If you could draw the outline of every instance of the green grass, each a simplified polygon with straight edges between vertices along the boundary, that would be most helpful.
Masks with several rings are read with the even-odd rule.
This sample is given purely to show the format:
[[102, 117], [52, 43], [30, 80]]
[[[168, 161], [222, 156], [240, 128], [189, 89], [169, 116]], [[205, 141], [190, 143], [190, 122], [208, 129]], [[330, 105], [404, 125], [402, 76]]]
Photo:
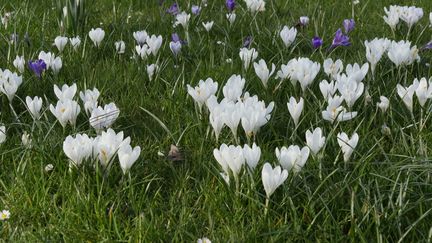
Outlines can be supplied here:
[[[431, 0], [407, 1], [361, 1], [355, 8], [356, 28], [351, 35], [352, 46], [327, 52], [335, 31], [340, 28], [343, 20], [352, 16], [350, 1], [325, 0], [313, 1], [300, 0], [268, 2], [266, 12], [253, 16], [246, 12], [244, 3], [238, 0], [236, 23], [230, 28], [225, 17], [224, 1], [208, 0], [208, 7], [190, 21], [191, 42], [184, 48], [178, 60], [174, 59], [168, 45], [171, 33], [176, 32], [184, 39], [182, 27], [172, 28], [173, 17], [164, 13], [171, 1], [160, 8], [156, 0], [86, 1], [86, 20], [77, 30], [67, 27], [64, 33], [59, 30], [57, 1], [33, 0], [4, 0], [0, 7], [0, 13], [15, 11], [7, 29], [0, 25], [0, 68], [14, 69], [12, 62], [16, 55], [24, 55], [27, 60], [36, 58], [41, 49], [59, 54], [52, 44], [56, 35], [81, 36], [82, 42], [79, 53], [75, 53], [69, 45], [62, 55], [63, 67], [58, 76], [47, 74], [40, 81], [27, 69], [13, 104], [21, 122], [16, 122], [10, 110], [6, 96], [1, 96], [0, 119], [7, 127], [7, 140], [0, 148], [0, 209], [11, 210], [11, 219], [0, 223], [0, 238], [6, 241], [34, 242], [39, 241], [92, 241], [193, 242], [205, 236], [215, 242], [357, 241], [430, 241], [432, 234], [431, 140], [429, 112], [423, 111], [426, 126], [421, 130], [411, 124], [420, 120], [420, 106], [415, 102], [413, 119], [395, 92], [396, 83], [411, 83], [415, 77], [431, 77], [431, 53], [421, 52], [422, 62], [398, 70], [386, 56], [378, 64], [375, 81], [369, 73], [364, 81], [372, 98], [372, 103], [366, 103], [363, 95], [353, 108], [360, 113], [354, 120], [334, 126], [320, 117], [325, 104], [319, 92], [318, 82], [327, 78], [322, 70], [309, 90], [302, 94], [299, 87], [294, 88], [287, 80], [276, 92], [272, 91], [279, 81], [271, 78], [268, 91], [264, 89], [252, 69], [244, 72], [238, 53], [244, 38], [250, 34], [254, 38], [252, 46], [258, 50], [259, 57], [276, 64], [277, 68], [296, 57], [307, 57], [322, 64], [325, 58], [342, 59], [345, 64], [366, 62], [363, 41], [379, 37], [404, 40], [408, 30], [403, 23], [394, 36], [383, 20], [384, 7], [392, 4], [415, 5], [424, 9], [425, 15], [412, 31], [409, 39], [420, 48], [432, 38], [432, 29], [428, 27], [428, 16], [432, 8]], [[53, 84], [74, 83], [81, 89], [97, 87], [101, 91], [100, 104], [114, 102], [122, 110], [113, 128], [132, 138], [132, 145], [142, 146], [141, 156], [132, 169], [130, 176], [123, 177], [117, 159], [107, 178], [96, 172], [89, 164], [71, 172], [61, 145], [67, 135], [78, 133], [96, 135], [83, 112], [79, 115], [76, 129], [62, 129], [48, 109], [32, 133], [33, 147], [26, 150], [21, 144], [21, 133], [32, 130], [32, 120], [22, 100], [27, 96], [41, 96], [54, 103]], [[252, 179], [243, 175], [239, 194], [218, 175], [221, 170], [211, 152], [222, 143], [235, 144], [228, 128], [224, 128], [218, 144], [212, 135], [207, 115], [199, 116], [186, 90], [186, 84], [196, 85], [199, 80], [210, 77], [219, 82], [220, 89], [232, 74], [240, 74], [247, 79], [245, 90], [268, 103], [275, 102], [272, 118], [258, 133], [256, 141], [264, 153]], [[265, 161], [277, 165], [274, 148], [294, 144], [303, 146], [305, 130], [322, 127], [327, 139], [323, 157], [318, 160], [310, 157], [305, 167], [298, 176], [289, 175], [288, 180], [272, 195], [268, 215], [264, 214], [265, 193], [261, 181], [261, 168]], [[143, 61], [130, 59], [134, 47], [133, 32], [142, 29], [165, 38], [158, 57]], [[293, 26], [302, 15], [310, 16], [310, 25], [299, 32], [294, 48], [284, 48], [278, 33], [282, 25]], [[350, 134], [356, 130], [361, 139], [350, 162], [344, 163], [335, 135], [342, 131]], [[290, 96], [305, 98], [305, 108], [296, 130], [285, 106]], [[100, 49], [94, 48], [87, 34], [90, 29], [100, 26], [107, 32]], [[178, 163], [159, 156], [158, 152], [167, 153], [171, 144], [178, 144], [185, 159]], [[391, 100], [390, 109], [384, 116], [375, 105], [382, 94]], [[23, 41], [14, 46], [7, 42], [13, 32], [19, 33], [21, 41], [27, 31], [31, 41], [30, 47]], [[326, 46], [320, 51], [314, 51], [309, 42], [315, 34], [323, 37]], [[149, 81], [145, 66], [156, 62], [161, 66], [155, 80]], [[126, 55], [115, 55], [114, 42], [121, 39], [126, 42]], [[201, 22], [215, 20], [213, 30], [208, 35], [203, 29]], [[51, 162], [55, 169], [48, 174], [43, 168]], [[198, 1], [178, 1], [181, 8]], [[381, 130], [385, 123], [392, 133], [384, 135]], [[243, 132], [239, 129], [241, 144], [248, 142]], [[168, 128], [169, 132], [149, 114], [153, 114]], [[319, 162], [324, 167], [319, 179]], [[226, 63], [226, 58], [232, 58], [233, 64]], [[44, 109], [49, 107], [44, 98]]]

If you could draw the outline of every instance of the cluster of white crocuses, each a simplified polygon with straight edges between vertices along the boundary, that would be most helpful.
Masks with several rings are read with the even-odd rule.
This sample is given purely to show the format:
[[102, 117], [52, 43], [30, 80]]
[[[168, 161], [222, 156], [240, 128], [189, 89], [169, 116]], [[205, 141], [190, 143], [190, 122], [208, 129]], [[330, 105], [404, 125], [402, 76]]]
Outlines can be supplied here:
[[[112, 102], [104, 106], [98, 106], [98, 99], [100, 95], [99, 91], [95, 88], [92, 90], [88, 89], [79, 93], [79, 95], [83, 104], [85, 113], [89, 116], [89, 124], [98, 132], [110, 127], [118, 117], [120, 112], [116, 105]], [[69, 123], [73, 127], [75, 127], [77, 118], [81, 111], [81, 107], [75, 99], [75, 96], [77, 92], [77, 86], [75, 83], [71, 85], [64, 84], [60, 89], [57, 85], [54, 85], [54, 92], [58, 100], [55, 106], [51, 104], [50, 109], [51, 113], [56, 117], [60, 124], [64, 127]], [[33, 116], [35, 116], [32, 111]]]
[[205, 104], [209, 112], [209, 121], [213, 129], [217, 141], [224, 126], [229, 127], [236, 141], [237, 139], [237, 130], [240, 123], [248, 139], [256, 134], [260, 128], [266, 124], [269, 121], [274, 105], [272, 101], [267, 107], [263, 101], [260, 101], [256, 95], [252, 96], [247, 92], [243, 94], [243, 90], [245, 85], [246, 80], [239, 75], [232, 75], [228, 80], [222, 89], [222, 91], [224, 98], [219, 102], [215, 95], [219, 85], [210, 78], [205, 81], [200, 80], [198, 85], [194, 88], [188, 85], [188, 93], [201, 108]]
[[403, 6], [391, 5], [388, 9], [384, 8], [386, 15], [383, 17], [385, 22], [390, 26], [392, 30], [395, 30], [397, 26], [400, 21], [401, 20], [406, 23], [409, 28], [410, 28], [422, 18], [424, 13], [422, 8], [418, 8], [414, 6]]
[[[356, 101], [360, 98], [364, 91], [364, 86], [363, 81], [369, 69], [369, 65], [367, 62], [361, 66], [356, 63], [352, 65], [348, 64], [345, 69], [345, 73], [342, 73], [343, 69], [343, 64], [341, 60], [334, 61], [331, 59], [326, 59], [324, 62], [324, 71], [329, 77], [331, 81], [324, 80], [320, 82], [319, 87], [321, 92], [327, 103], [326, 109], [322, 113], [323, 120], [324, 119], [331, 122], [339, 121], [345, 121], [353, 119], [357, 114], [357, 112], [351, 111]], [[346, 106], [351, 110], [349, 112], [342, 104], [345, 101]], [[338, 90], [339, 94], [335, 94]]]
[[421, 107], [425, 107], [424, 106], [428, 100], [432, 98], [432, 77], [428, 80], [424, 77], [420, 79], [420, 81], [417, 79], [418, 78], [414, 79], [413, 83], [407, 87], [405, 87], [400, 84], [399, 83], [396, 87], [397, 93], [410, 112], [413, 113], [413, 110], [414, 94], [416, 95], [419, 103]]
[[86, 134], [78, 134], [74, 136], [67, 136], [63, 143], [63, 148], [64, 152], [69, 159], [69, 163], [70, 167], [79, 167], [83, 162], [91, 160], [98, 161], [104, 170], [109, 170], [116, 154], [120, 163], [120, 167], [125, 175], [137, 160], [142, 149], [138, 146], [132, 148], [130, 144], [130, 137], [124, 138], [123, 132], [117, 133], [111, 128], [94, 138], [90, 137]]

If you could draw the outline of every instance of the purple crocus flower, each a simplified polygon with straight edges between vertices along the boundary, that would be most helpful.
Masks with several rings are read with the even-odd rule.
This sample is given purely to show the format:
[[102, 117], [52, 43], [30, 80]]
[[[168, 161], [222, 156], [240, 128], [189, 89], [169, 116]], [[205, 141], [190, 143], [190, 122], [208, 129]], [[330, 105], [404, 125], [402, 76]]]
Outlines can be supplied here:
[[340, 28], [336, 31], [331, 47], [330, 45], [330, 49], [334, 48], [338, 46], [349, 46], [352, 44], [349, 42], [349, 38], [348, 36], [343, 34], [341, 29]]
[[178, 4], [177, 3], [173, 3], [167, 10], [166, 12], [172, 15], [177, 15], [179, 12]]
[[200, 7], [196, 5], [192, 5], [191, 10], [191, 11], [194, 15], [198, 15], [200, 13], [201, 9]]
[[252, 42], [253, 38], [251, 36], [247, 36], [244, 40], [243, 45], [243, 47], [248, 48], [249, 48]]
[[46, 64], [42, 59], [38, 59], [40, 60], [32, 61], [30, 60], [28, 64], [29, 68], [33, 71], [38, 78], [42, 78], [41, 77], [42, 72], [46, 69]]
[[316, 49], [322, 46], [323, 45], [323, 41], [320, 37], [316, 36], [312, 39], [312, 44], [314, 49]]
[[432, 41], [429, 42], [424, 46], [420, 49], [422, 50], [431, 50], [432, 48]]
[[229, 11], [230, 12], [234, 11], [236, 4], [235, 0], [226, 0], [226, 6]]
[[355, 27], [355, 23], [354, 19], [345, 19], [343, 22], [343, 26], [346, 34], [347, 34], [352, 31]]
[[172, 42], [179, 42], [183, 45], [187, 44], [187, 42], [181, 39], [177, 33], [173, 33], [171, 36], [172, 38]]

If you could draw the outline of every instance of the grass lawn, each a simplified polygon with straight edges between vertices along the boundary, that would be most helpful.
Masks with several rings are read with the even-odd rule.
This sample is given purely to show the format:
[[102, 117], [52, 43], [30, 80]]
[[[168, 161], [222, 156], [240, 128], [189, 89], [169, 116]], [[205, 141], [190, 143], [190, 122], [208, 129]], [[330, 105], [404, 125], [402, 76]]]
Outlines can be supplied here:
[[[0, 222], [0, 241], [23, 242], [87, 242], [110, 241], [152, 242], [194, 242], [205, 236], [213, 242], [288, 242], [292, 241], [359, 242], [422, 242], [432, 240], [432, 155], [431, 105], [430, 100], [422, 107], [415, 96], [412, 114], [396, 92], [396, 85], [409, 86], [416, 77], [430, 79], [432, 50], [420, 50], [420, 61], [399, 68], [384, 54], [375, 71], [374, 78], [370, 70], [363, 80], [365, 91], [350, 110], [359, 112], [353, 120], [334, 123], [324, 120], [321, 113], [328, 106], [320, 91], [319, 82], [328, 78], [322, 64], [326, 58], [341, 59], [344, 64], [367, 63], [364, 41], [379, 38], [410, 41], [420, 49], [432, 39], [429, 15], [432, 10], [432, 0], [405, 1], [362, 0], [353, 7], [350, 0], [266, 0], [265, 11], [251, 14], [243, 0], [237, 0], [235, 21], [231, 26], [226, 17], [228, 11], [223, 0], [207, 0], [206, 6], [199, 0], [177, 0], [180, 10], [191, 13], [191, 5], [202, 5], [199, 15], [191, 14], [188, 39], [182, 26], [173, 27], [175, 17], [165, 12], [174, 1], [166, 0], [160, 5], [158, 0], [80, 0], [81, 12], [74, 17], [70, 10], [65, 20], [61, 9], [66, 5], [72, 6], [73, 0], [1, 0], [0, 15], [12, 12], [7, 26], [0, 24], [0, 69], [18, 72], [13, 64], [16, 56], [24, 56], [26, 62], [37, 59], [40, 51], [51, 52], [61, 57], [63, 65], [58, 74], [46, 70], [40, 79], [25, 65], [23, 81], [11, 103], [6, 95], [0, 95], [0, 123], [6, 127], [6, 141], [0, 145], [0, 210], [10, 210], [10, 218]], [[140, 146], [142, 152], [128, 174], [123, 174], [118, 158], [114, 156], [110, 170], [104, 170], [96, 159], [88, 159], [78, 167], [70, 167], [62, 145], [66, 137], [80, 133], [94, 137], [98, 134], [90, 124], [78, 93], [95, 87], [100, 91], [98, 105], [114, 102], [121, 113], [111, 128], [130, 138], [132, 147]], [[255, 95], [267, 105], [274, 102], [271, 118], [250, 142], [240, 125], [236, 139], [226, 125], [216, 141], [206, 107], [201, 112], [188, 92], [187, 85], [195, 86], [210, 77], [218, 83], [217, 95], [219, 102], [224, 96], [222, 88], [233, 74], [241, 75], [246, 81], [243, 91]], [[318, 156], [310, 156], [300, 172], [290, 171], [286, 180], [271, 196], [267, 207], [261, 172], [264, 164], [279, 165], [274, 149], [292, 145], [306, 146], [305, 131], [321, 127], [326, 140]], [[229, 186], [220, 175], [222, 169], [212, 152], [222, 145], [251, 145], [253, 141], [261, 148], [262, 154], [256, 169], [250, 172], [244, 165], [237, 186], [232, 176]], [[58, 102], [52, 86], [77, 84], [76, 101], [82, 106], [75, 125], [63, 128], [48, 108]], [[276, 79], [276, 74], [290, 59], [304, 57], [321, 64], [321, 69], [311, 85], [304, 91], [287, 80]], [[253, 37], [250, 47], [258, 50], [258, 58], [277, 67], [265, 90], [252, 65], [246, 71], [238, 54], [247, 36]], [[384, 8], [394, 4], [421, 7], [425, 14], [410, 30], [402, 20], [394, 32], [383, 20]], [[157, 55], [150, 55], [145, 61], [136, 56], [133, 32], [145, 29], [149, 35], [162, 35], [163, 43]], [[355, 19], [355, 27], [349, 34], [351, 45], [329, 49], [334, 35], [345, 19]], [[346, 163], [337, 138], [339, 132], [357, 133], [360, 140]], [[35, 122], [26, 108], [26, 96], [43, 98], [42, 117]], [[290, 97], [304, 98], [304, 108], [298, 124], [294, 124], [287, 107]], [[69, 43], [61, 53], [53, 43], [58, 35], [70, 37], [81, 36], [81, 44], [76, 52]], [[298, 28], [297, 37], [290, 47], [284, 45], [279, 34], [284, 25]], [[87, 33], [97, 26], [105, 30], [105, 37], [97, 49]], [[169, 46], [173, 32], [186, 42], [177, 56], [173, 55]], [[377, 106], [381, 95], [391, 100], [387, 112], [383, 113]], [[322, 37], [324, 45], [314, 50], [310, 40], [315, 36]], [[124, 54], [117, 54], [114, 42], [124, 40], [126, 48]], [[180, 160], [168, 156], [172, 144], [179, 148]], [[22, 144], [22, 135], [25, 131], [32, 139], [30, 147]], [[146, 69], [151, 64], [159, 65], [151, 80]], [[310, 20], [305, 27], [297, 26], [300, 16], [308, 16]], [[208, 33], [201, 23], [214, 20], [213, 27]], [[54, 167], [50, 172], [45, 169], [50, 164]]]

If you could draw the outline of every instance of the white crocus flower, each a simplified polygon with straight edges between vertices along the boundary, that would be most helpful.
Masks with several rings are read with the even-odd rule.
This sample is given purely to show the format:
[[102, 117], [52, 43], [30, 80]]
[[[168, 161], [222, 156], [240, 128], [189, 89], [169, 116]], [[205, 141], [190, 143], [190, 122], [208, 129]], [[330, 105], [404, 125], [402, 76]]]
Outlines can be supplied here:
[[404, 87], [398, 83], [396, 87], [397, 91], [397, 92], [399, 96], [402, 100], [408, 109], [412, 114], [413, 110], [413, 96], [418, 86], [418, 82], [414, 82], [413, 84], [407, 87]]
[[271, 76], [272, 76], [275, 70], [275, 66], [272, 62], [271, 67], [272, 67], [270, 71], [265, 61], [266, 60], [261, 59], [257, 64], [256, 62], [252, 65], [254, 65], [254, 69], [257, 76], [259, 77], [265, 88], [267, 88], [267, 84], [270, 77]]
[[6, 140], [6, 129], [4, 125], [3, 125], [1, 126], [0, 127], [0, 144], [4, 143]]
[[161, 35], [157, 36], [155, 35], [150, 36], [152, 37], [147, 38], [147, 44], [151, 53], [155, 56], [156, 56], [162, 44], [163, 39]]
[[248, 70], [249, 67], [251, 62], [252, 62], [258, 57], [258, 53], [255, 49], [255, 48], [250, 49], [246, 48], [241, 48], [240, 51], [239, 55], [241, 60], [242, 60], [244, 69], [247, 70]]
[[142, 45], [137, 45], [135, 48], [135, 50], [138, 56], [140, 56], [142, 60], [148, 59], [147, 58], [151, 53], [151, 51], [148, 45], [146, 44]]
[[297, 30], [295, 27], [289, 28], [288, 26], [284, 26], [282, 30], [281, 30], [279, 34], [286, 48], [287, 47], [288, 47], [294, 42], [297, 35]]
[[175, 27], [179, 25], [180, 25], [186, 30], [188, 29], [188, 25], [191, 15], [183, 11], [183, 12], [180, 13], [176, 15], [176, 20], [174, 24], [174, 28]]
[[432, 78], [428, 80], [430, 81], [428, 82], [424, 77], [420, 79], [420, 81], [417, 79], [414, 80], [414, 83], [418, 83], [417, 87], [415, 91], [417, 97], [419, 101], [419, 104], [423, 107], [428, 99], [432, 97]]
[[337, 86], [334, 81], [328, 82], [327, 80], [323, 80], [319, 83], [319, 87], [322, 95], [323, 95], [324, 99], [328, 100], [331, 97], [333, 97], [337, 90]]
[[303, 147], [301, 150], [300, 147], [296, 145], [292, 145], [287, 148], [285, 147], [280, 148], [282, 149], [276, 148], [275, 153], [278, 160], [282, 167], [288, 171], [290, 171], [292, 168], [294, 172], [299, 172], [304, 166], [309, 156], [310, 150], [308, 147]]
[[19, 73], [23, 73], [25, 69], [25, 63], [24, 56], [16, 56], [15, 60], [13, 62], [14, 67], [18, 70]]
[[128, 173], [130, 169], [136, 161], [140, 155], [141, 149], [138, 145], [132, 149], [132, 147], [128, 144], [119, 148], [118, 153], [117, 153], [120, 164], [120, 166], [124, 174]]
[[105, 169], [109, 169], [112, 160], [114, 156], [120, 148], [130, 144], [130, 137], [124, 138], [123, 132], [116, 133], [113, 129], [109, 128], [106, 132], [104, 130], [101, 135], [97, 136], [94, 140], [93, 145], [93, 156], [98, 159], [100, 163]]
[[363, 64], [360, 68], [360, 65], [356, 63], [352, 64], [354, 65], [348, 64], [346, 67], [346, 74], [350, 79], [355, 81], [358, 83], [360, 83], [365, 77], [369, 69], [369, 64], [367, 63]]
[[38, 56], [38, 59], [42, 59], [45, 63], [46, 64], [46, 68], [47, 70], [50, 69], [55, 59], [55, 55], [53, 53], [49, 52], [47, 53], [43, 51], [41, 51]]
[[337, 76], [343, 71], [344, 67], [342, 61], [339, 59], [333, 62], [334, 61], [330, 58], [329, 58], [325, 60], [324, 61], [323, 65], [324, 71], [332, 80], [336, 80]]
[[398, 67], [402, 65], [408, 65], [412, 64], [415, 60], [419, 61], [420, 60], [420, 56], [418, 54], [419, 51], [416, 46], [411, 47], [411, 43], [412, 42], [403, 40], [398, 42], [392, 41], [390, 45], [387, 53], [390, 60]]
[[42, 106], [42, 98], [36, 96], [32, 99], [31, 97], [27, 96], [26, 98], [26, 102], [27, 108], [31, 115], [32, 115], [33, 119], [38, 120], [40, 117], [40, 113]]
[[222, 89], [224, 96], [227, 100], [235, 102], [239, 99], [243, 92], [243, 89], [245, 85], [245, 79], [243, 78], [239, 75], [232, 75], [227, 81], [223, 88]]
[[280, 185], [282, 185], [287, 178], [288, 176], [288, 171], [284, 169], [283, 171], [280, 166], [277, 166], [273, 169], [271, 165], [269, 163], [265, 163], [262, 170], [262, 181], [267, 198], [268, 199]]
[[313, 132], [312, 132], [309, 130], [306, 131], [306, 143], [307, 145], [310, 149], [313, 155], [317, 155], [318, 153], [321, 149], [324, 146], [326, 137], [324, 136], [323, 135], [322, 129], [318, 127], [313, 130]]
[[133, 36], [137, 43], [137, 44], [141, 46], [144, 45], [148, 37], [148, 35], [146, 31], [144, 30], [139, 31], [133, 32]]
[[254, 170], [258, 163], [260, 159], [261, 155], [261, 148], [254, 143], [253, 144], [251, 148], [249, 145], [245, 144], [243, 148], [243, 153], [246, 163], [251, 170]]
[[179, 41], [171, 41], [169, 44], [170, 49], [175, 56], [176, 56], [180, 53], [182, 46], [181, 42]]
[[93, 29], [93, 27], [89, 32], [89, 36], [92, 41], [96, 47], [99, 47], [101, 43], [104, 38], [105, 34], [104, 30], [103, 30], [100, 28]]
[[114, 43], [117, 54], [124, 54], [126, 46], [124, 41], [120, 40], [121, 41], [118, 41]]
[[61, 87], [61, 91], [57, 85], [54, 85], [54, 92], [57, 98], [62, 101], [67, 100], [71, 100], [73, 99], [75, 95], [77, 90], [77, 86], [76, 83], [74, 83], [70, 86], [69, 86], [66, 84], [65, 84]]
[[68, 38], [63, 36], [57, 36], [54, 41], [54, 45], [56, 46], [60, 53], [61, 52], [62, 52], [67, 44], [68, 42]]
[[156, 64], [149, 64], [151, 65], [147, 65], [146, 70], [150, 81], [154, 79], [153, 78], [155, 74], [158, 70], [159, 66]]
[[257, 12], [261, 12], [265, 11], [265, 3], [267, 3], [263, 0], [245, 0], [246, 5], [248, 10], [253, 14], [255, 14]]
[[230, 24], [231, 25], [235, 22], [236, 18], [236, 14], [234, 12], [226, 14], [226, 17]]
[[290, 97], [289, 101], [287, 104], [288, 110], [294, 122], [295, 126], [297, 126], [302, 112], [304, 107], [304, 101], [301, 97], [298, 103], [294, 97]]
[[51, 104], [50, 106], [50, 110], [52, 114], [56, 117], [62, 126], [63, 127], [65, 127], [68, 122], [74, 127], [76, 124], [76, 119], [80, 112], [80, 108], [77, 102], [72, 100], [59, 100], [56, 105], [55, 107]]
[[422, 8], [418, 8], [414, 6], [411, 6], [407, 7], [403, 7], [400, 15], [400, 19], [404, 21], [408, 26], [410, 28], [422, 18], [424, 13]]
[[387, 15], [383, 17], [385, 22], [390, 26], [393, 31], [395, 30], [400, 18], [400, 13], [399, 6], [391, 5], [388, 10], [385, 6], [384, 10], [386, 14]]
[[90, 124], [96, 131], [100, 131], [104, 129], [105, 128], [109, 128], [116, 120], [119, 116], [120, 111], [115, 104], [115, 103], [111, 102], [103, 107], [99, 106], [98, 107], [93, 109], [91, 113], [91, 115], [89, 119]]
[[388, 98], [384, 96], [380, 96], [380, 102], [377, 102], [377, 106], [380, 108], [383, 113], [385, 113], [386, 112], [388, 108], [390, 103]]
[[70, 135], [68, 136], [67, 136], [63, 143], [63, 150], [66, 155], [69, 159], [70, 163], [69, 166], [75, 166], [77, 167], [81, 165], [83, 161], [87, 160], [88, 159], [92, 156], [93, 140], [94, 139], [89, 138], [87, 134], [78, 134], [74, 137]]
[[348, 162], [352, 154], [358, 143], [359, 139], [359, 137], [357, 133], [355, 133], [349, 138], [347, 134], [343, 132], [342, 133], [338, 133], [337, 137], [338, 143], [341, 148], [344, 157], [344, 161], [347, 162]]
[[377, 64], [381, 59], [383, 55], [387, 50], [390, 44], [390, 40], [386, 38], [382, 38], [380, 39], [376, 38], [371, 41], [365, 41], [364, 44], [366, 48], [366, 57], [369, 62], [371, 66], [371, 70], [372, 74], [374, 74], [376, 67]]
[[352, 119], [356, 117], [357, 116], [357, 112], [347, 112], [345, 108], [341, 105], [344, 99], [342, 97], [335, 95], [334, 97], [330, 97], [327, 102], [328, 102], [328, 106], [327, 106], [326, 110], [322, 111], [322, 115], [323, 119], [329, 121], [333, 123], [336, 121], [347, 121]]
[[56, 57], [53, 61], [51, 65], [51, 68], [54, 74], [57, 75], [62, 67], [62, 59], [60, 57]]
[[243, 153], [243, 148], [240, 146], [236, 146], [232, 145], [228, 146], [226, 144], [222, 144], [218, 150], [217, 148], [213, 150], [213, 154], [215, 158], [225, 172], [226, 174], [230, 174], [230, 172], [233, 174], [235, 178], [238, 178], [238, 176], [242, 167], [245, 163], [245, 159]]
[[14, 98], [19, 86], [22, 84], [22, 76], [20, 76], [16, 73], [11, 72], [10, 70], [6, 69], [2, 73], [0, 69], [0, 91], [8, 97], [9, 102], [12, 102], [13, 98]]
[[194, 88], [189, 85], [187, 85], [187, 89], [188, 93], [194, 100], [198, 105], [200, 110], [201, 110], [202, 105], [205, 104], [208, 99], [217, 92], [218, 87], [218, 83], [213, 81], [213, 79], [209, 78], [208, 77], [205, 81], [201, 80], [199, 81], [198, 85]]
[[84, 109], [87, 115], [90, 115], [95, 108], [97, 107], [98, 101], [100, 94], [99, 90], [97, 88], [93, 88], [93, 90], [88, 89], [83, 92], [81, 91], [79, 94], [79, 95], [81, 99], [84, 104]]
[[81, 40], [79, 36], [75, 36], [77, 37], [69, 38], [69, 41], [74, 50], [75, 50], [76, 52], [81, 44]]
[[202, 22], [203, 27], [204, 27], [207, 32], [210, 32], [211, 28], [212, 29], [214, 22], [215, 21], [212, 21], [208, 22]]
[[357, 82], [353, 79], [351, 77], [347, 77], [344, 73], [343, 75], [339, 75], [337, 81], [337, 87], [339, 91], [349, 108], [352, 108], [359, 97], [363, 94], [364, 88], [364, 84], [361, 82]]

